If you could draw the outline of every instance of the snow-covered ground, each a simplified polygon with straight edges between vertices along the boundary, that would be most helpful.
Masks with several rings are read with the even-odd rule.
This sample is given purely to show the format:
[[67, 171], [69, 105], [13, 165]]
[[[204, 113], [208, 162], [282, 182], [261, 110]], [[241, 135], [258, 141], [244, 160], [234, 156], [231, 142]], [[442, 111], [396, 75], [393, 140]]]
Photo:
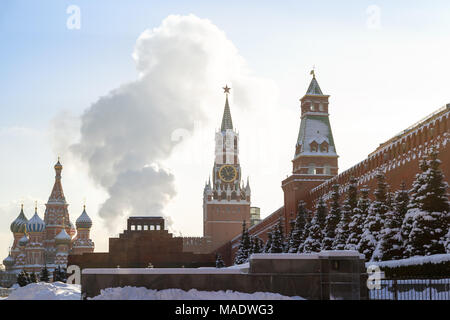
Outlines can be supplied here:
[[127, 286], [122, 288], [110, 288], [102, 290], [99, 296], [92, 298], [92, 300], [305, 300], [300, 297], [289, 297], [274, 293], [262, 292], [251, 293], [253, 294], [237, 292], [229, 290], [225, 291], [200, 291], [193, 289], [186, 291], [180, 289], [152, 290], [141, 287], [131, 287]]
[[61, 282], [57, 282], [51, 283], [39, 282], [41, 283], [33, 283], [26, 286], [14, 289], [6, 299], [7, 300], [80, 300], [81, 285], [66, 284]]
[[[258, 292], [250, 294], [232, 291], [200, 291], [193, 289], [186, 291], [179, 289], [153, 290], [140, 287], [131, 287], [127, 286], [122, 288], [109, 288], [102, 290], [100, 295], [91, 299], [96, 300], [304, 300], [300, 297], [289, 297], [274, 293], [262, 292]], [[81, 290], [80, 285], [74, 285], [57, 282], [55, 283], [35, 283], [14, 289], [6, 300], [81, 300]]]

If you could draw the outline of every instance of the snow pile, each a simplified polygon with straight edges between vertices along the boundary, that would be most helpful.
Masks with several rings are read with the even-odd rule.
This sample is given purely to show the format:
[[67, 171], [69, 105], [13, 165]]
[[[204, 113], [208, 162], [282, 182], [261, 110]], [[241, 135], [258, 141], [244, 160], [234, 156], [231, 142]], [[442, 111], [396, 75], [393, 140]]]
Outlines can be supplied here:
[[[275, 293], [264, 292], [248, 293], [243, 293], [229, 290], [225, 291], [200, 291], [193, 289], [186, 291], [179, 289], [154, 290], [141, 287], [133, 287], [128, 286], [120, 288], [109, 288], [102, 290], [100, 295], [93, 298], [87, 298], [94, 300], [305, 300], [297, 296], [291, 297], [285, 296]], [[66, 284], [61, 282], [49, 283], [41, 282], [39, 283], [33, 283], [26, 286], [14, 289], [6, 299], [13, 300], [81, 300], [81, 289], [80, 285]]]
[[437, 255], [423, 256], [417, 256], [405, 259], [379, 262], [367, 262], [365, 267], [369, 267], [371, 265], [376, 265], [380, 267], [384, 267], [393, 268], [402, 266], [421, 265], [428, 263], [437, 264], [448, 261], [450, 261], [450, 254], [435, 254]]
[[35, 283], [29, 284], [23, 287], [20, 287], [12, 291], [10, 295], [6, 298], [9, 300], [81, 300], [81, 289], [80, 285], [67, 284], [60, 282], [49, 283], [41, 282], [39, 283]]
[[229, 290], [225, 291], [200, 291], [193, 289], [186, 291], [179, 289], [154, 290], [141, 287], [133, 287], [128, 286], [120, 288], [109, 288], [102, 290], [100, 295], [90, 299], [95, 300], [305, 300], [302, 298], [297, 296], [291, 297], [284, 296], [276, 293], [260, 292], [252, 293], [242, 293]]

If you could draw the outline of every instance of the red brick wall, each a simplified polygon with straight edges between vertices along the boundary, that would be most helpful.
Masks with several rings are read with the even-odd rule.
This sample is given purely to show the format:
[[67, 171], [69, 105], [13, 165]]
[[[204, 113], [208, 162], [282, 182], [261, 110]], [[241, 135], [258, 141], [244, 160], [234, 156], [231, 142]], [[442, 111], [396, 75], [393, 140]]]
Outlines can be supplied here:
[[[352, 176], [358, 179], [358, 188], [367, 185], [371, 190], [371, 198], [376, 185], [375, 173], [380, 169], [384, 170], [391, 191], [396, 191], [403, 180], [409, 188], [414, 180], [416, 174], [420, 171], [418, 163], [422, 156], [427, 153], [431, 146], [437, 148], [441, 162], [441, 167], [447, 182], [450, 176], [450, 109], [447, 105], [447, 108], [439, 111], [424, 121], [407, 129], [401, 134], [384, 143], [365, 159], [346, 171], [322, 183], [313, 180], [314, 176], [310, 176], [311, 182], [293, 182], [295, 175], [293, 175], [282, 182], [285, 194], [284, 199], [285, 206], [279, 209], [266, 218], [259, 224], [249, 229], [250, 235], [256, 235], [266, 242], [267, 232], [277, 223], [280, 213], [285, 217], [285, 222], [295, 218], [296, 207], [299, 200], [305, 201], [308, 207], [312, 210], [315, 201], [320, 195], [329, 200], [332, 187], [336, 183], [341, 186], [341, 192], [345, 191], [349, 181]], [[231, 265], [240, 240], [240, 235], [218, 249], [226, 261]], [[284, 223], [286, 235], [289, 231], [289, 223]], [[320, 180], [320, 175], [315, 177]]]

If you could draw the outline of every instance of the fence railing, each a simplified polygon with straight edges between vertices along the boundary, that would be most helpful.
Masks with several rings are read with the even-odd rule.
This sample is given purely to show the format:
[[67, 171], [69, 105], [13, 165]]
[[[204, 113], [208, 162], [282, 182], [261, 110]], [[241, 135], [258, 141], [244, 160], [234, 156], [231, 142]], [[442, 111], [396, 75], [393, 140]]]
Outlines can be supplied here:
[[385, 279], [381, 280], [381, 284], [379, 289], [375, 289], [369, 290], [369, 299], [374, 300], [450, 300], [450, 278], [443, 278], [441, 279]]

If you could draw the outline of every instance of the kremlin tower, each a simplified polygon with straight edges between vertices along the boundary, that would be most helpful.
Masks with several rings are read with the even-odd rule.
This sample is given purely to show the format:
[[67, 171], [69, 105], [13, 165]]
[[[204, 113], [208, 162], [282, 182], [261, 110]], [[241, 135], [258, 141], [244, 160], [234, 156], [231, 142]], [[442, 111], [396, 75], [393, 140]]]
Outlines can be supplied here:
[[36, 203], [34, 215], [28, 220], [25, 215], [23, 205], [18, 216], [11, 224], [10, 229], [13, 234], [13, 244], [8, 257], [3, 260], [7, 272], [13, 274], [17, 274], [23, 271], [37, 273], [41, 271], [45, 265], [51, 273], [58, 266], [63, 268], [67, 267], [68, 254], [81, 254], [94, 251], [94, 244], [90, 238], [90, 229], [92, 226], [92, 221], [86, 212], [85, 206], [82, 213], [76, 221], [76, 229], [70, 221], [67, 202], [64, 195], [61, 181], [62, 177], [61, 174], [63, 167], [59, 160], [54, 167], [56, 173], [54, 185], [47, 203], [43, 221], [40, 217]]
[[226, 95], [226, 99], [225, 104], [220, 131], [216, 132], [215, 141], [215, 159], [212, 174], [212, 183], [210, 178], [204, 187], [203, 202], [204, 236], [211, 247], [211, 250], [214, 250], [242, 232], [242, 224], [244, 220], [249, 226], [250, 220], [250, 204], [251, 192], [248, 178], [245, 186], [242, 180], [242, 175], [239, 160], [239, 135], [234, 129], [228, 100], [228, 96], [230, 88], [227, 86], [223, 88]]
[[[282, 181], [282, 186], [284, 193], [284, 207], [285, 221], [290, 221], [295, 217], [299, 200], [308, 200], [308, 195], [310, 190], [328, 180], [338, 174], [338, 155], [337, 155], [329, 119], [329, 95], [324, 95], [321, 90], [318, 83], [313, 69], [311, 73], [313, 77], [305, 95], [300, 99], [301, 105], [300, 127], [295, 149], [292, 175]], [[285, 227], [287, 232], [288, 225], [286, 222]]]

